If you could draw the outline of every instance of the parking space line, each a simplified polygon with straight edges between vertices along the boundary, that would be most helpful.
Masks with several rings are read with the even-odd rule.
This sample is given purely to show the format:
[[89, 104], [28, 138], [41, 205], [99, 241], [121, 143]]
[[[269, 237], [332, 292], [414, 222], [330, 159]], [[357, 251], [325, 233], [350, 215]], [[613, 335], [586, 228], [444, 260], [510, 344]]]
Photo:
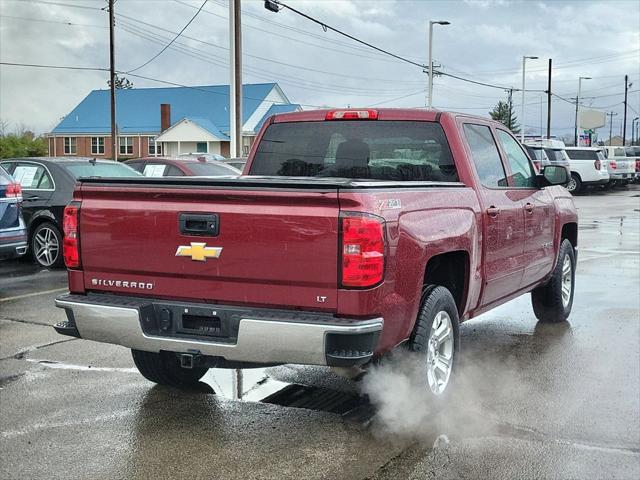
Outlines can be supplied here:
[[0, 303], [15, 300], [41, 295], [58, 292], [68, 291], [68, 288], [64, 287], [66, 288], [61, 288], [48, 290], [37, 292], [30, 293], [16, 296], [4, 298], [0, 299]]

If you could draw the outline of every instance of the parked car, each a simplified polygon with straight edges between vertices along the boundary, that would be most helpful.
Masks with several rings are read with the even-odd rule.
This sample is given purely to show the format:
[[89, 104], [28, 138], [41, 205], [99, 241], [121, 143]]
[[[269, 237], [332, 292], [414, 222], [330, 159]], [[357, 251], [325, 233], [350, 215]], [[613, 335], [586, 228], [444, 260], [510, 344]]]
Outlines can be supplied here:
[[129, 160], [124, 163], [130, 167], [148, 177], [179, 176], [236, 176], [241, 174], [241, 171], [220, 161], [208, 160], [200, 157], [196, 158], [186, 157], [175, 158], [159, 157], [148, 157], [139, 159]]
[[21, 186], [23, 197], [23, 212], [28, 231], [28, 249], [37, 263], [44, 267], [56, 268], [64, 265], [62, 254], [62, 221], [64, 207], [71, 201], [76, 179], [82, 177], [127, 177], [140, 176], [140, 174], [123, 164], [111, 161], [77, 157], [36, 157], [26, 158], [5, 159], [0, 161], [0, 165], [10, 173]]
[[635, 177], [633, 181], [637, 183], [640, 181], [640, 146], [630, 146], [625, 148], [625, 152], [627, 157], [633, 158], [635, 161]]
[[198, 159], [203, 158], [207, 161], [218, 161], [222, 162], [226, 160], [226, 158], [220, 154], [210, 153], [202, 153], [194, 152], [192, 153], [185, 153], [178, 155], [179, 158], [194, 159]]
[[539, 172], [542, 168], [544, 164], [544, 166], [551, 164], [548, 157], [545, 152], [545, 151], [541, 145], [536, 145], [524, 144], [525, 148], [529, 154], [530, 157], [534, 165]]
[[14, 180], [2, 166], [0, 166], [0, 259], [17, 258], [25, 254], [27, 250], [27, 232], [22, 213], [22, 194], [20, 184]]
[[625, 147], [617, 146], [602, 146], [601, 149], [604, 153], [607, 163], [608, 170], [610, 177], [610, 182], [609, 186], [623, 186], [635, 179], [636, 173], [636, 163], [634, 159], [627, 157]]
[[249, 175], [232, 178], [168, 177], [113, 180], [82, 179], [65, 214], [65, 243], [70, 293], [56, 298], [56, 305], [67, 311], [67, 320], [55, 326], [58, 333], [130, 347], [137, 368], [149, 381], [185, 387], [197, 383], [211, 366], [233, 368], [289, 363], [350, 367], [363, 365], [399, 347], [411, 353], [423, 370], [425, 401], [446, 401], [450, 377], [456, 374], [460, 323], [530, 291], [534, 313], [541, 321], [560, 322], [568, 318], [572, 307], [578, 238], [577, 215], [571, 194], [559, 185], [569, 181], [566, 168], [548, 164], [538, 175], [521, 144], [503, 124], [484, 118], [431, 110], [401, 109], [308, 111], [276, 115], [263, 125], [244, 171]]
[[596, 147], [566, 147], [566, 152], [569, 158], [571, 173], [571, 179], [567, 185], [566, 189], [573, 193], [577, 193], [587, 186], [604, 186], [609, 183], [610, 177], [606, 165], [606, 160], [600, 149]]
[[234, 158], [231, 158], [223, 160], [226, 164], [234, 167], [242, 172], [247, 161], [247, 157], [238, 157]]

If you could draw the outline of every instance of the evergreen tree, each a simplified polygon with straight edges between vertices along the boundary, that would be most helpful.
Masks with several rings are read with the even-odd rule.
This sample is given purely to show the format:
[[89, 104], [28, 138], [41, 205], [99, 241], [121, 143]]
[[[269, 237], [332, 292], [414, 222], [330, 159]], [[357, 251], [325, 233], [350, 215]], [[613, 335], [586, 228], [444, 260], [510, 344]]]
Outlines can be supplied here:
[[500, 122], [504, 125], [508, 127], [512, 132], [516, 134], [520, 132], [520, 127], [517, 123], [517, 118], [512, 108], [510, 110], [510, 106], [508, 102], [499, 101], [493, 111], [489, 112], [492, 119]]

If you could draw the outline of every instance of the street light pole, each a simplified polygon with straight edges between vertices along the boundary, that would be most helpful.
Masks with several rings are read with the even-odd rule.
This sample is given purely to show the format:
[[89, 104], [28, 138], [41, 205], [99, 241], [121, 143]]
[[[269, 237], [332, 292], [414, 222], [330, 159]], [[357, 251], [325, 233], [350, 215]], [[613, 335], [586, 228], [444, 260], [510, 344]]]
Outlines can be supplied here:
[[521, 143], [524, 143], [525, 119], [525, 73], [526, 59], [538, 59], [538, 56], [523, 56], [522, 65], [522, 88], [521, 103], [522, 101], [521, 110]]
[[110, 141], [111, 145], [111, 156], [113, 160], [117, 160], [118, 156], [117, 145], [116, 101], [116, 88], [115, 81], [116, 77], [115, 70], [115, 58], [114, 35], [114, 28], [115, 22], [114, 15], [114, 0], [109, 0], [108, 6], [109, 14], [109, 34], [110, 44], [109, 48], [110, 60], [110, 109], [111, 137]]
[[579, 146], [578, 135], [579, 108], [580, 104], [581, 82], [583, 80], [590, 80], [592, 77], [579, 77], [577, 97], [576, 98], [575, 122], [574, 130], [575, 140], [575, 146]]
[[242, 155], [242, 124], [243, 120], [242, 115], [242, 58], [241, 35], [241, 19], [240, 0], [229, 0], [230, 53], [231, 71], [230, 86], [230, 158], [238, 157]]
[[429, 21], [429, 32], [428, 59], [428, 108], [432, 108], [433, 86], [433, 25], [448, 25], [451, 23], [447, 21]]

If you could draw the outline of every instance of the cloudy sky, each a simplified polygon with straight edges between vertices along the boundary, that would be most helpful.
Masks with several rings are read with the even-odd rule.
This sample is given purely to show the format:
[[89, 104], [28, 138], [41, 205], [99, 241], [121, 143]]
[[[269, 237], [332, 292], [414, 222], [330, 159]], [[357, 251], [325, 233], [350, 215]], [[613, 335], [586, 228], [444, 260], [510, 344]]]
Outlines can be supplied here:
[[[593, 78], [583, 82], [583, 105], [617, 113], [613, 120], [613, 134], [621, 132], [625, 73], [633, 84], [629, 90], [628, 137], [632, 120], [640, 111], [640, 0], [617, 1], [503, 0], [418, 1], [400, 0], [288, 0], [284, 2], [346, 32], [420, 64], [427, 64], [427, 25], [429, 20], [450, 20], [450, 26], [435, 26], [434, 57], [445, 73], [505, 87], [520, 88], [522, 54], [541, 57], [527, 62], [526, 88], [546, 90], [547, 58], [553, 58], [553, 92], [564, 98], [575, 97], [579, 75]], [[302, 103], [306, 109], [318, 106], [370, 106], [425, 107], [427, 78], [421, 68], [376, 52], [340, 36], [286, 10], [276, 14], [263, 9], [263, 0], [243, 0], [243, 71], [245, 83], [278, 82], [292, 102]], [[0, 0], [0, 61], [5, 62], [105, 68], [109, 66], [106, 0]], [[22, 125], [39, 133], [50, 130], [93, 89], [107, 88], [108, 72], [33, 68], [0, 65], [0, 118], [12, 128]], [[228, 84], [228, 0], [208, 0], [202, 11], [170, 49], [134, 74], [154, 79], [187, 85]], [[116, 0], [116, 69], [124, 71], [135, 69], [153, 56], [181, 30], [202, 4], [203, 0]], [[486, 116], [499, 99], [507, 99], [505, 90], [463, 82], [445, 75], [435, 79], [434, 106]], [[546, 121], [546, 99], [542, 93], [530, 92], [525, 99], [525, 132], [539, 134]], [[552, 107], [552, 133], [561, 136], [573, 133], [574, 106], [554, 96]], [[136, 87], [159, 87], [167, 84], [130, 76]], [[513, 101], [520, 118], [521, 93], [515, 92]], [[608, 137], [608, 127], [600, 132], [601, 138]]]

